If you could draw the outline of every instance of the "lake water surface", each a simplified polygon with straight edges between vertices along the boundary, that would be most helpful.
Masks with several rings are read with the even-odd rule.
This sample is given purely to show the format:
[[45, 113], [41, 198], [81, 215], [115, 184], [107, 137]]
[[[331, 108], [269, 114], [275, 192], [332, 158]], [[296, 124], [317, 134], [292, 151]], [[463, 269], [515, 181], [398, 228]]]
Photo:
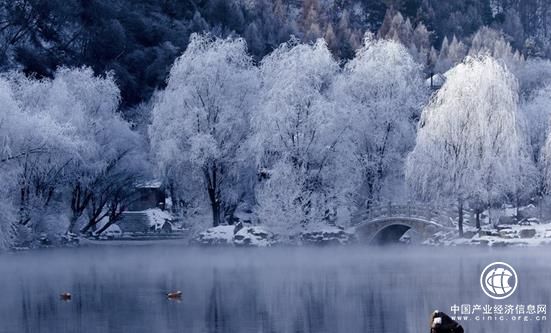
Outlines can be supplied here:
[[[363, 332], [386, 333], [428, 332], [429, 314], [436, 309], [449, 313], [453, 304], [498, 306], [517, 305], [549, 305], [551, 301], [551, 253], [549, 248], [517, 249], [416, 248], [412, 247], [382, 248], [299, 248], [239, 249], [234, 248], [198, 249], [176, 246], [107, 246], [33, 251], [0, 254], [0, 332], [11, 333], [115, 332], [119, 333], [218, 332], [245, 333], [271, 332], [278, 333], [346, 333]], [[479, 282], [480, 274], [484, 267], [494, 261], [504, 261], [512, 265], [518, 273], [519, 285], [514, 295], [503, 301], [492, 300], [482, 292]], [[536, 333], [551, 332], [551, 324], [535, 316], [513, 318], [509, 316], [495, 320], [476, 320], [471, 316], [462, 322], [466, 332]], [[168, 300], [163, 293], [180, 289], [184, 294], [180, 301]], [[60, 300], [59, 294], [66, 291], [73, 293], [72, 301]]]

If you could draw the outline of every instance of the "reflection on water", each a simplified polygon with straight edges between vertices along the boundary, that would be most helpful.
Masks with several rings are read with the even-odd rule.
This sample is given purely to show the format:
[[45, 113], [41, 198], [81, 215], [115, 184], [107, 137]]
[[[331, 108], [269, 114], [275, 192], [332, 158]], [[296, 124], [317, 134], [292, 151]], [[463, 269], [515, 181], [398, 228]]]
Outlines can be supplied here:
[[[0, 333], [33, 332], [130, 332], [134, 333], [197, 332], [230, 332], [234, 333], [265, 332], [316, 332], [372, 332], [379, 333], [428, 332], [429, 313], [435, 309], [448, 312], [452, 304], [549, 304], [551, 291], [551, 262], [545, 253], [548, 249], [522, 249], [500, 250], [473, 249], [357, 248], [194, 249], [173, 246], [143, 247], [126, 246], [32, 251], [0, 255]], [[520, 282], [517, 292], [506, 301], [493, 301], [483, 294], [479, 285], [479, 275], [485, 265], [496, 260], [506, 261], [516, 268]], [[548, 322], [468, 321], [462, 323], [467, 332], [492, 332], [537, 333], [550, 331]], [[168, 300], [164, 292], [182, 290], [182, 300]], [[67, 302], [60, 299], [60, 292], [72, 292], [72, 300]]]

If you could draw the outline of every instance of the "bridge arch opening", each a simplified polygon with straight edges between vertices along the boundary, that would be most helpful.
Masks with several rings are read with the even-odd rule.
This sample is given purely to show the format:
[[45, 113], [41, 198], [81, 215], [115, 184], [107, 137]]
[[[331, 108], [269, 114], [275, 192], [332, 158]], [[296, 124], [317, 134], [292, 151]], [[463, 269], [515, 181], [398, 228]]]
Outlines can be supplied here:
[[399, 242], [403, 235], [411, 229], [411, 227], [407, 225], [401, 224], [392, 224], [387, 226], [376, 232], [372, 239], [370, 243], [374, 245], [380, 245], [395, 244]]

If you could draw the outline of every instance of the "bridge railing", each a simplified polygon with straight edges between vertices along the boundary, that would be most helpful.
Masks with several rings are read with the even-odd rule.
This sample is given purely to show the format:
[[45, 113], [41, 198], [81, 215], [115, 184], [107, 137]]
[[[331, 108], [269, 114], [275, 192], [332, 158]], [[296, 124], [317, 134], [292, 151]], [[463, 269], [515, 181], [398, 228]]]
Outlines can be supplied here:
[[367, 221], [388, 217], [400, 217], [417, 218], [447, 226], [453, 226], [458, 216], [458, 210], [453, 208], [440, 207], [424, 204], [415, 204], [411, 203], [403, 204], [394, 204], [390, 202], [389, 203], [373, 206], [368, 209], [359, 210], [352, 219], [352, 224], [356, 224]]

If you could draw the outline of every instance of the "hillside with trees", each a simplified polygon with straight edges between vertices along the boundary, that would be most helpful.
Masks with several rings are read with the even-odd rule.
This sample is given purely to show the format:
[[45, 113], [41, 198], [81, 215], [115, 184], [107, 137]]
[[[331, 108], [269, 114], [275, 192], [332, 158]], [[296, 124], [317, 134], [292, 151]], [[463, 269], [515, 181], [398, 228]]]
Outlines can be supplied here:
[[529, 57], [551, 57], [551, 3], [539, 0], [478, 0], [456, 1], [406, 0], [372, 0], [368, 1], [342, 0], [195, 0], [186, 1], [170, 0], [63, 1], [58, 0], [3, 0], [0, 9], [0, 67], [4, 70], [17, 69], [29, 74], [51, 78], [59, 66], [78, 67], [83, 65], [93, 69], [97, 75], [112, 70], [122, 95], [122, 106], [126, 108], [147, 101], [155, 90], [164, 86], [172, 63], [186, 48], [193, 32], [208, 32], [218, 37], [239, 36], [244, 38], [256, 62], [293, 36], [304, 42], [312, 42], [323, 37], [336, 59], [346, 60], [353, 58], [356, 49], [360, 48], [365, 32], [371, 32], [380, 37], [398, 40], [408, 48], [417, 61], [427, 67], [426, 72], [435, 71], [442, 72], [461, 59], [472, 45], [487, 46], [497, 37], [488, 33], [477, 36], [477, 31], [484, 26], [500, 31], [505, 42], [509, 43], [513, 51]]

